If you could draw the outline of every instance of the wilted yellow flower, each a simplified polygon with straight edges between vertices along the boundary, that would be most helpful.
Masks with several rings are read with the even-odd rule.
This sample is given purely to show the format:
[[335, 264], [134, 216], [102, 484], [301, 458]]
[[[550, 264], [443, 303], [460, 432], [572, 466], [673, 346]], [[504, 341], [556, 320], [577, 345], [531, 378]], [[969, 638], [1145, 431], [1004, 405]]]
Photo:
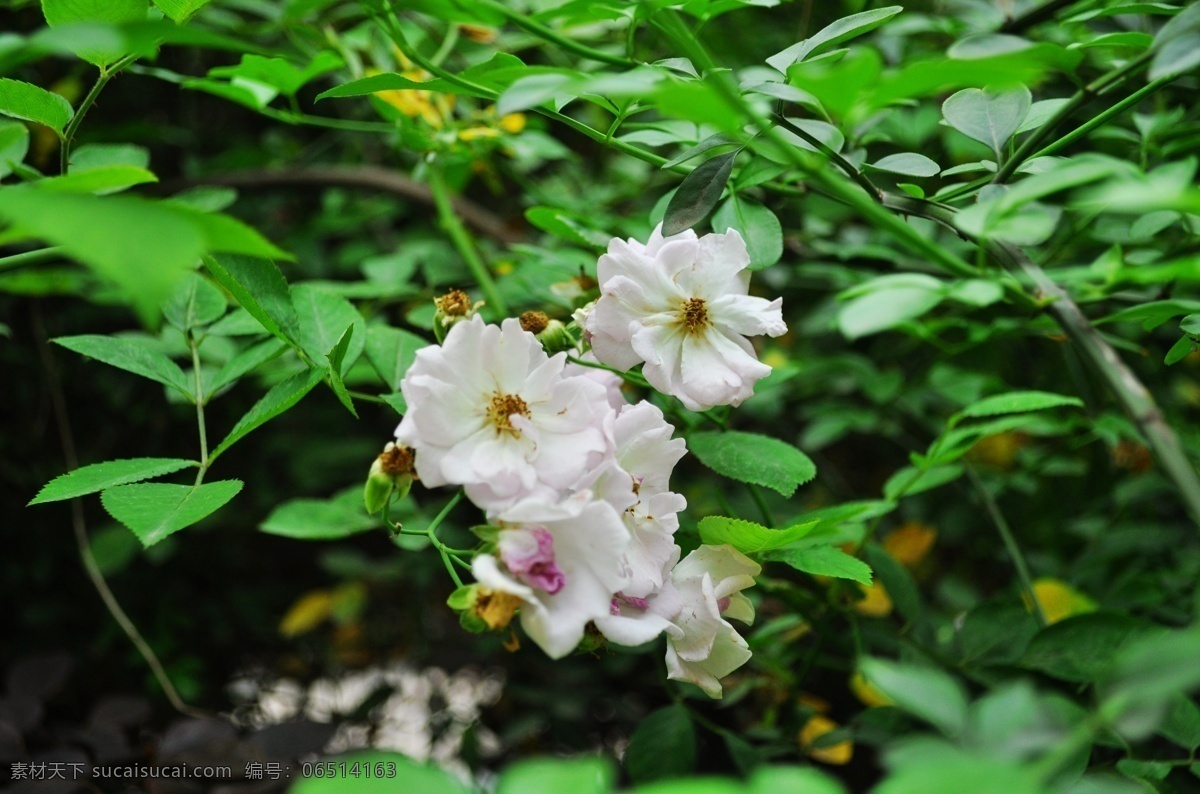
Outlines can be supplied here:
[[[1033, 582], [1034, 595], [1048, 624], [1053, 624], [1069, 617], [1094, 611], [1098, 608], [1096, 602], [1060, 580], [1052, 578], [1041, 578]], [[1032, 607], [1026, 598], [1027, 609]]]
[[825, 716], [818, 714], [810, 718], [798, 734], [798, 742], [802, 749], [812, 758], [823, 763], [834, 765], [845, 765], [853, 758], [853, 743], [847, 740], [828, 746], [816, 748], [812, 747], [818, 738], [835, 730], [840, 727], [837, 723]]
[[891, 556], [906, 567], [912, 568], [919, 564], [928, 554], [937, 536], [937, 528], [915, 521], [910, 521], [893, 530], [883, 541], [883, 548]]
[[1020, 449], [1028, 444], [1028, 436], [1011, 431], [1006, 431], [985, 437], [976, 442], [968, 454], [968, 458], [973, 461], [990, 465], [1002, 469], [1010, 469], [1017, 453]]
[[474, 614], [484, 621], [493, 630], [506, 628], [512, 620], [517, 610], [522, 604], [521, 598], [506, 592], [480, 587], [477, 592], [476, 600], [473, 609]]
[[856, 602], [854, 606], [856, 613], [870, 617], [885, 617], [892, 612], [893, 602], [882, 584], [877, 582], [872, 585], [858, 584], [859, 588], [864, 593], [864, 598]]
[[[375, 92], [374, 95], [410, 118], [420, 118], [433, 127], [440, 128], [449, 115], [454, 99], [453, 95], [417, 89], [394, 89]], [[420, 68], [409, 68], [400, 72], [401, 76], [416, 82], [424, 82], [431, 79], [431, 75]], [[369, 76], [382, 73], [377, 69], [368, 69], [364, 72]]]

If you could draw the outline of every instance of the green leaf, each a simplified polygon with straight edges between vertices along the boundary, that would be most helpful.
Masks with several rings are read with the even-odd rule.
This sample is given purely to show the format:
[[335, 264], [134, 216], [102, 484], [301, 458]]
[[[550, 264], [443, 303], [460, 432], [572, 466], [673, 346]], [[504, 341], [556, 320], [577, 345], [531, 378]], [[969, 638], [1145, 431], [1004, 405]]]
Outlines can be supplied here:
[[748, 794], [844, 794], [844, 788], [834, 779], [812, 767], [794, 766], [773, 766], [759, 767], [751, 776], [747, 788]]
[[68, 349], [118, 368], [146, 377], [176, 390], [190, 401], [194, 401], [193, 385], [180, 367], [165, 355], [135, 341], [100, 335], [82, 335], [69, 337], [61, 337], [51, 340]]
[[366, 750], [319, 760], [313, 768], [325, 770], [321, 763], [345, 764], [347, 769], [360, 768], [378, 769], [383, 773], [352, 778], [342, 775], [299, 777], [289, 789], [290, 794], [343, 794], [350, 788], [357, 794], [396, 794], [401, 791], [410, 794], [469, 794], [468, 788], [443, 769], [421, 763], [398, 753], [378, 750]]
[[1160, 734], [1191, 752], [1200, 747], [1200, 707], [1188, 696], [1178, 693], [1172, 700], [1165, 720], [1159, 729]]
[[775, 214], [762, 204], [735, 195], [731, 196], [714, 214], [712, 225], [714, 232], [723, 232], [731, 228], [736, 229], [745, 240], [750, 259], [749, 269], [754, 270], [763, 269], [778, 262], [783, 253], [783, 237], [781, 224]]
[[1039, 627], [1034, 617], [1022, 604], [1004, 602], [986, 602], [968, 612], [959, 631], [959, 641], [962, 651], [964, 665], [1010, 665], [1016, 663], [1022, 656]]
[[868, 543], [865, 548], [864, 555], [867, 563], [873, 571], [877, 584], [882, 584], [898, 612], [903, 616], [908, 623], [915, 623], [920, 620], [922, 613], [921, 599], [915, 582], [908, 570], [894, 558], [875, 543]]
[[238, 421], [230, 432], [210, 456], [210, 463], [233, 444], [252, 431], [294, 406], [325, 377], [326, 370], [323, 366], [297, 374], [275, 385]]
[[1110, 665], [1115, 653], [1134, 637], [1145, 631], [1146, 625], [1123, 614], [1107, 612], [1094, 612], [1068, 618], [1044, 629], [1034, 637], [1020, 663], [1022, 667], [1040, 671], [1052, 677], [1074, 682], [1089, 682], [1099, 679]]
[[0, 114], [40, 124], [50, 128], [61, 138], [66, 126], [74, 115], [70, 103], [64, 98], [32, 84], [7, 78], [0, 78]]
[[771, 529], [757, 523], [741, 519], [708, 515], [700, 520], [698, 526], [702, 543], [709, 545], [729, 544], [739, 551], [748, 554], [755, 554], [785, 547], [807, 536], [818, 525], [818, 520], [794, 525], [781, 529]]
[[[148, 4], [145, 0], [42, 0], [42, 8], [48, 25], [52, 28], [68, 25], [95, 23], [116, 26], [128, 23], [144, 22], [147, 18]], [[80, 44], [72, 48], [79, 57], [99, 66], [107, 65], [117, 60], [125, 54], [124, 48], [98, 47]]]
[[178, 284], [163, 308], [164, 317], [172, 325], [182, 331], [205, 326], [219, 319], [226, 311], [226, 302], [224, 294], [209, 281], [196, 273], [191, 273]]
[[323, 361], [327, 353], [334, 349], [349, 325], [354, 327], [354, 333], [343, 356], [339, 374], [345, 374], [362, 353], [365, 346], [365, 324], [358, 312], [347, 299], [306, 283], [292, 287], [292, 299], [299, 325], [299, 342], [312, 361]]
[[352, 339], [355, 325], [351, 324], [347, 326], [338, 341], [325, 357], [329, 364], [330, 386], [339, 400], [356, 419], [358, 416], [349, 393], [346, 388], [340, 373], [350, 343]]
[[718, 155], [706, 161], [686, 176], [668, 203], [663, 222], [662, 235], [667, 236], [677, 234], [699, 223], [710, 213], [720, 199], [733, 168], [736, 151]]
[[706, 138], [695, 145], [688, 148], [675, 157], [663, 164], [661, 168], [668, 169], [681, 164], [715, 148], [738, 145], [736, 141], [724, 134], [718, 133]]
[[104, 197], [46, 192], [26, 187], [0, 188], [0, 217], [11, 222], [19, 231], [62, 247], [66, 254], [115, 282], [132, 300], [145, 321], [156, 321], [159, 307], [204, 251], [205, 238], [198, 228], [169, 205], [130, 197]]
[[640, 723], [630, 739], [624, 761], [627, 772], [634, 783], [641, 784], [663, 779], [683, 776], [691, 772], [696, 764], [696, 740], [695, 731], [686, 707], [677, 704], [662, 708], [650, 714]]
[[870, 566], [860, 560], [833, 546], [816, 546], [806, 549], [788, 550], [772, 555], [772, 559], [777, 559], [800, 571], [814, 575], [849, 579], [867, 585], [872, 584], [872, 572]]
[[22, 123], [15, 121], [0, 120], [0, 180], [13, 172], [14, 167], [21, 165], [28, 151], [29, 145], [29, 132], [27, 127]]
[[897, 471], [885, 482], [883, 490], [885, 500], [896, 501], [903, 497], [910, 496], [942, 486], [958, 479], [965, 472], [961, 465], [942, 465], [921, 469], [914, 467], [906, 467]]
[[837, 20], [808, 38], [767, 59], [767, 64], [785, 74], [789, 65], [803, 60], [825, 48], [864, 34], [878, 27], [902, 11], [902, 6], [890, 6], [884, 8], [861, 12]]
[[1013, 90], [998, 92], [987, 89], [967, 88], [952, 95], [943, 103], [942, 112], [947, 122], [956, 129], [971, 138], [987, 145], [998, 155], [1003, 151], [1003, 147], [1021, 125], [1030, 109], [1032, 99], [1029, 89], [1023, 87]]
[[264, 363], [277, 357], [286, 347], [279, 339], [271, 338], [245, 349], [231, 358], [225, 364], [206, 384], [205, 400], [222, 388], [234, 382]]
[[142, 167], [127, 165], [111, 165], [86, 169], [78, 171], [74, 170], [65, 175], [40, 180], [37, 185], [39, 190], [47, 191], [106, 195], [136, 185], [157, 182], [157, 177], [150, 171]]
[[946, 285], [938, 279], [921, 274], [895, 274], [877, 278], [845, 292], [842, 297], [851, 298], [838, 312], [837, 321], [840, 331], [850, 340], [887, 330], [919, 317], [936, 307], [946, 296]]
[[430, 345], [425, 339], [409, 332], [384, 325], [373, 325], [368, 328], [365, 351], [369, 361], [391, 391], [398, 391], [403, 377], [415, 359], [417, 351]]
[[176, 22], [184, 22], [197, 12], [202, 7], [208, 4], [209, 0], [153, 0], [155, 6], [171, 19]]
[[157, 477], [197, 465], [195, 461], [180, 459], [152, 458], [137, 458], [111, 461], [85, 466], [57, 477], [42, 488], [29, 505], [65, 500], [92, 493], [112, 487]]
[[230, 292], [238, 303], [269, 332], [299, 350], [299, 323], [288, 286], [277, 266], [271, 260], [236, 255], [206, 256], [203, 262], [217, 282]]
[[786, 497], [791, 497], [799, 486], [816, 476], [816, 467], [809, 458], [793, 446], [773, 437], [739, 431], [692, 433], [687, 438], [689, 450], [707, 467], [728, 478], [771, 488]]
[[1183, 73], [1200, 64], [1200, 10], [1192, 4], [1166, 23], [1156, 35], [1153, 46], [1156, 51], [1148, 76], [1151, 81], [1167, 75]]
[[864, 658], [859, 665], [859, 670], [868, 681], [894, 702], [896, 706], [933, 725], [950, 737], [961, 736], [967, 724], [968, 706], [966, 694], [961, 685], [951, 676], [939, 669], [887, 661], [875, 658]]
[[549, 758], [538, 758], [518, 762], [505, 769], [496, 785], [496, 794], [579, 794], [608, 794], [612, 789], [614, 775], [612, 765], [606, 758], [578, 757], [569, 759]]
[[1200, 687], [1200, 628], [1169, 631], [1161, 630], [1148, 632], [1145, 636], [1135, 638], [1116, 653], [1104, 688], [1109, 699], [1143, 707], [1148, 703], [1164, 703], [1180, 693], [1185, 693]]
[[275, 508], [259, 527], [261, 531], [271, 534], [305, 540], [329, 540], [338, 539], [378, 528], [380, 523], [365, 513], [361, 505], [329, 500], [298, 499], [289, 501]]
[[916, 177], [930, 177], [937, 176], [941, 171], [940, 165], [925, 155], [909, 152], [890, 155], [884, 157], [872, 164], [866, 164], [866, 168], [882, 171]]
[[102, 492], [101, 500], [104, 507], [112, 517], [132, 530], [146, 547], [150, 547], [174, 532], [196, 523], [205, 518], [227, 503], [242, 489], [243, 483], [238, 480], [225, 480], [194, 486], [147, 483], [115, 486]]
[[1074, 397], [1039, 391], [1018, 391], [989, 397], [967, 406], [959, 414], [964, 417], [982, 417], [1039, 411], [1066, 406], [1083, 408], [1082, 400]]

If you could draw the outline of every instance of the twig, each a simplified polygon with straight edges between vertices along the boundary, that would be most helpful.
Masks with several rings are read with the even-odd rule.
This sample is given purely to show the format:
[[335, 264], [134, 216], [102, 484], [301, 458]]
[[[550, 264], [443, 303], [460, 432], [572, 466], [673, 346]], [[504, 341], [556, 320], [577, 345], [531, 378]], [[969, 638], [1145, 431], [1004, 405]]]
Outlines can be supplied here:
[[[257, 169], [202, 176], [190, 180], [185, 184], [204, 184], [244, 188], [271, 188], [296, 185], [329, 185], [382, 191], [434, 206], [434, 196], [429, 187], [412, 179], [400, 172], [378, 166], [346, 166], [325, 165], [278, 169]], [[507, 244], [522, 242], [525, 235], [512, 229], [500, 218], [479, 204], [460, 196], [454, 196], [452, 202], [455, 212], [467, 223], [483, 234]], [[174, 192], [184, 187], [184, 183], [170, 183], [164, 188]]]
[[972, 466], [968, 465], [964, 468], [1000, 536], [1016, 570], [1022, 589], [1039, 626], [1044, 628], [1047, 624], [1047, 619], [1040, 603], [1037, 598], [1030, 572], [1024, 556], [1009, 525], [994, 498]]
[[453, 206], [452, 198], [439, 163], [430, 163], [428, 170], [429, 185], [438, 213], [440, 223], [465, 261], [473, 277], [483, 294], [488, 304], [488, 309], [497, 319], [508, 315], [506, 303], [497, 286], [486, 263], [482, 259], [473, 239], [464, 227]]
[[[160, 660], [120, 605], [106, 582], [90, 547], [81, 498], [71, 499], [72, 522], [76, 544], [86, 572], [110, 614], [136, 648], [150, 669], [172, 707], [180, 713], [193, 718], [204, 718], [212, 715], [186, 703], [179, 695]], [[48, 344], [40, 304], [35, 302], [33, 312], [34, 333], [38, 344], [39, 355], [46, 373], [54, 416], [60, 439], [63, 456], [68, 469], [72, 471], [78, 468], [78, 459], [68, 412], [56, 364]]]

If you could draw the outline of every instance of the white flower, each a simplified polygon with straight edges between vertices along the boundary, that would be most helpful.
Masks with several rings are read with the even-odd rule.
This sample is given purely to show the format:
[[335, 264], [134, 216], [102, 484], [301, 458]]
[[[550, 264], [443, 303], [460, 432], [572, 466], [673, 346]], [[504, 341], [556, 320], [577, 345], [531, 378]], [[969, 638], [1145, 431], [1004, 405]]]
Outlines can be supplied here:
[[[577, 376], [586, 377], [599, 383], [605, 387], [608, 404], [615, 410], [619, 410], [628, 403], [622, 391], [623, 379], [618, 375], [608, 370], [584, 365], [569, 361], [564, 368], [563, 373], [566, 377]], [[577, 357], [582, 361], [593, 363], [598, 363], [593, 352], [589, 351]]]
[[597, 265], [601, 296], [581, 320], [598, 361], [625, 371], [644, 361], [643, 376], [659, 391], [676, 396], [691, 410], [705, 410], [717, 405], [738, 405], [753, 394], [754, 384], [771, 372], [769, 367], [759, 362], [746, 336], [766, 334], [777, 337], [787, 331], [781, 312], [781, 301], [748, 296], [749, 258], [744, 241], [736, 230], [698, 237], [690, 230], [664, 239], [659, 225], [646, 245], [614, 239]]
[[604, 417], [611, 413], [603, 385], [583, 377], [563, 377], [565, 354], [548, 357], [535, 337], [522, 329], [516, 319], [505, 320], [502, 326], [486, 325], [478, 315], [451, 327], [442, 346], [422, 348], [400, 385], [409, 408], [396, 431], [399, 440], [416, 450], [416, 472], [427, 487], [462, 484], [473, 503], [495, 515], [531, 494], [551, 501], [566, 493], [585, 471], [599, 464], [610, 446], [603, 429]]
[[622, 589], [628, 580], [621, 572], [621, 560], [630, 537], [617, 512], [607, 502], [594, 500], [592, 493], [584, 491], [554, 505], [527, 499], [502, 515], [496, 555], [480, 554], [472, 562], [472, 572], [478, 582], [489, 589], [510, 593], [524, 601], [519, 614], [523, 630], [553, 659], [565, 657], [580, 643], [588, 623], [609, 615], [614, 594]]
[[669, 678], [694, 683], [716, 700], [722, 697], [721, 679], [745, 663], [751, 655], [747, 644], [726, 618], [752, 623], [754, 618], [753, 604], [740, 591], [753, 585], [760, 566], [728, 545], [700, 547], [678, 564], [680, 550], [676, 545], [663, 570], [663, 587], [643, 598], [633, 597], [622, 591], [612, 599], [609, 615], [596, 620], [597, 627], [609, 641], [623, 645], [640, 645], [665, 632], [668, 640], [666, 658]]
[[687, 453], [684, 439], [672, 439], [674, 427], [666, 421], [661, 409], [644, 400], [639, 404], [623, 406], [611, 424], [613, 454], [609, 460], [584, 476], [577, 488], [590, 488], [620, 511], [633, 536], [625, 560], [631, 580], [624, 593], [631, 596], [644, 597], [662, 586], [663, 567], [675, 548], [673, 537], [678, 528], [677, 513], [686, 508], [686, 499], [669, 491], [669, 479], [674, 466]]
[[754, 578], [762, 571], [759, 565], [728, 545], [701, 546], [671, 570], [671, 581], [683, 605], [667, 630], [668, 644], [666, 659], [669, 678], [694, 683], [711, 697], [719, 699], [722, 693], [720, 680], [746, 662], [751, 655], [746, 642], [725, 618], [734, 618], [749, 624], [755, 619], [753, 605], [741, 590], [754, 585]]

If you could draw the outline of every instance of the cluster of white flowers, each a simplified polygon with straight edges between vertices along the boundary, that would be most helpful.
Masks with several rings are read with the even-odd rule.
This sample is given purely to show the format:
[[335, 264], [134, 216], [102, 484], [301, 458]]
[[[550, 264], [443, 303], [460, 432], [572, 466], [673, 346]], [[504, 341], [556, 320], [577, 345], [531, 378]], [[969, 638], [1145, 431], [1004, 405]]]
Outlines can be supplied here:
[[[565, 353], [548, 355], [537, 338], [512, 318], [495, 327], [476, 316], [454, 323], [441, 344], [420, 350], [400, 386], [409, 408], [396, 431], [397, 443], [414, 450], [417, 475], [426, 486], [459, 485], [499, 531], [471, 565], [484, 618], [491, 627], [506, 625], [516, 611], [526, 634], [554, 659], [572, 653], [591, 626], [613, 644], [640, 645], [666, 633], [669, 677], [697, 684], [712, 697], [721, 697], [720, 679], [744, 663], [751, 652], [727, 618], [751, 622], [755, 611], [741, 591], [753, 585], [760, 566], [728, 545], [701, 547], [683, 559], [674, 539], [685, 498], [669, 490], [670, 474], [687, 449], [659, 408], [648, 402], [627, 404], [614, 373], [569, 362]], [[599, 264], [601, 296], [581, 322], [597, 360], [623, 370], [643, 360], [646, 380], [694, 409], [742, 402], [767, 372], [741, 334], [785, 332], [779, 303], [746, 296], [746, 248], [737, 232], [698, 238], [692, 231], [664, 239], [657, 230], [647, 246], [615, 240]]]

